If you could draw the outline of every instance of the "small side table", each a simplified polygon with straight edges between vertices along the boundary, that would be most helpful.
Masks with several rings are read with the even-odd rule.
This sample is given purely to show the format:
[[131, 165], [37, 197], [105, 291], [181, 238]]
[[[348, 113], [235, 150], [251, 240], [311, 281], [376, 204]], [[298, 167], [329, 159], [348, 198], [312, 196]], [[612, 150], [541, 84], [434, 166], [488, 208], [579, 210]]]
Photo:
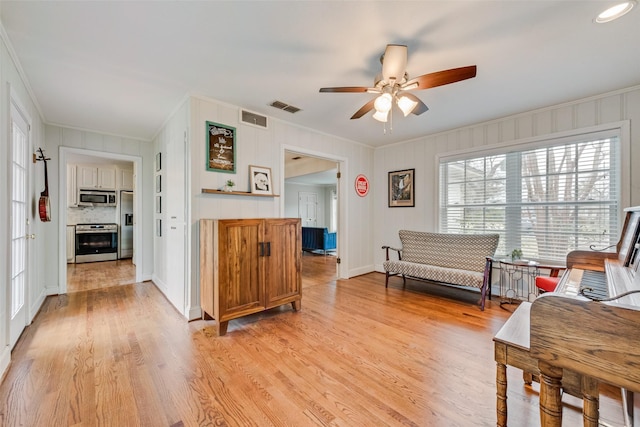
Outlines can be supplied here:
[[499, 259], [500, 275], [500, 305], [507, 304], [518, 304], [522, 301], [533, 301], [538, 295], [538, 290], [535, 285], [535, 278], [541, 274], [541, 270], [548, 270], [551, 277], [557, 277], [560, 271], [567, 268], [563, 266], [543, 265], [535, 261], [521, 260], [515, 260]]

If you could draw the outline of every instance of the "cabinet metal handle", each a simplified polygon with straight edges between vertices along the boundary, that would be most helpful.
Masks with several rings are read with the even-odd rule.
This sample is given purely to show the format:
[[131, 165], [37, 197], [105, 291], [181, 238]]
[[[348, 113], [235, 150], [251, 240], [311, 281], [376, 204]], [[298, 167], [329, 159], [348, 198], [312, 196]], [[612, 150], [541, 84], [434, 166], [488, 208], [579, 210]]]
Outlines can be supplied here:
[[267, 247], [267, 256], [270, 256], [271, 255], [270, 246], [270, 242], [268, 242], [266, 243]]
[[264, 244], [263, 242], [259, 242], [259, 256], [262, 257], [264, 256]]

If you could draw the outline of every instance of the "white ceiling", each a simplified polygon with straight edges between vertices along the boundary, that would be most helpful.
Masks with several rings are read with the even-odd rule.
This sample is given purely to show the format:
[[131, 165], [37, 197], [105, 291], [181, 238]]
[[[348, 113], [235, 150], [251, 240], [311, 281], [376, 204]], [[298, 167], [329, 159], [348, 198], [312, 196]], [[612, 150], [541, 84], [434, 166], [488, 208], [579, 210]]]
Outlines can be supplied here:
[[[151, 140], [186, 94], [205, 96], [275, 118], [373, 146], [380, 146], [516, 113], [640, 84], [640, 9], [604, 26], [591, 23], [595, 15], [613, 2], [596, 0], [522, 1], [146, 1], [0, 1], [1, 20], [46, 121], [50, 123]], [[389, 43], [409, 45], [408, 72], [410, 77], [461, 66], [478, 65], [477, 77], [450, 85], [415, 92], [431, 109], [420, 116], [395, 114], [392, 132], [367, 115], [355, 121], [348, 118], [374, 95], [363, 93], [318, 93], [320, 86], [370, 86], [380, 69], [379, 57]], [[303, 109], [294, 115], [267, 105], [276, 99]]]

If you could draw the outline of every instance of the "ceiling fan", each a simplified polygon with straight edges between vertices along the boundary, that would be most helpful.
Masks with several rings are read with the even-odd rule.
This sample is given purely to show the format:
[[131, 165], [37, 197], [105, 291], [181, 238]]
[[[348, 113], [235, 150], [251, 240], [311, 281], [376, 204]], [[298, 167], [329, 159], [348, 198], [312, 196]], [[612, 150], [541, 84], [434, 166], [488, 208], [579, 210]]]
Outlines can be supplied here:
[[337, 92], [352, 93], [363, 92], [379, 94], [380, 95], [365, 104], [350, 118], [356, 120], [375, 108], [373, 118], [382, 122], [387, 122], [389, 113], [392, 109], [394, 102], [406, 116], [411, 113], [419, 115], [427, 111], [428, 107], [417, 97], [408, 91], [426, 89], [453, 83], [474, 77], [476, 77], [476, 65], [434, 72], [410, 79], [406, 71], [407, 57], [407, 45], [388, 44], [380, 59], [382, 66], [382, 73], [375, 78], [373, 87], [337, 87], [321, 88], [319, 92]]

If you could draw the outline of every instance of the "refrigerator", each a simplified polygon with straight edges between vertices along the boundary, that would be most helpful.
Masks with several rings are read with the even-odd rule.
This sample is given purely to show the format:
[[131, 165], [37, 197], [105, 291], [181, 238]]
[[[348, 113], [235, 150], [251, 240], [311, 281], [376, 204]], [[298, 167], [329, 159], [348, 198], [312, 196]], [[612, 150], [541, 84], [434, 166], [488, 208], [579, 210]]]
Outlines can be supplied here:
[[120, 259], [129, 258], [133, 258], [133, 229], [134, 225], [133, 214], [133, 191], [120, 191], [120, 222], [119, 247]]

